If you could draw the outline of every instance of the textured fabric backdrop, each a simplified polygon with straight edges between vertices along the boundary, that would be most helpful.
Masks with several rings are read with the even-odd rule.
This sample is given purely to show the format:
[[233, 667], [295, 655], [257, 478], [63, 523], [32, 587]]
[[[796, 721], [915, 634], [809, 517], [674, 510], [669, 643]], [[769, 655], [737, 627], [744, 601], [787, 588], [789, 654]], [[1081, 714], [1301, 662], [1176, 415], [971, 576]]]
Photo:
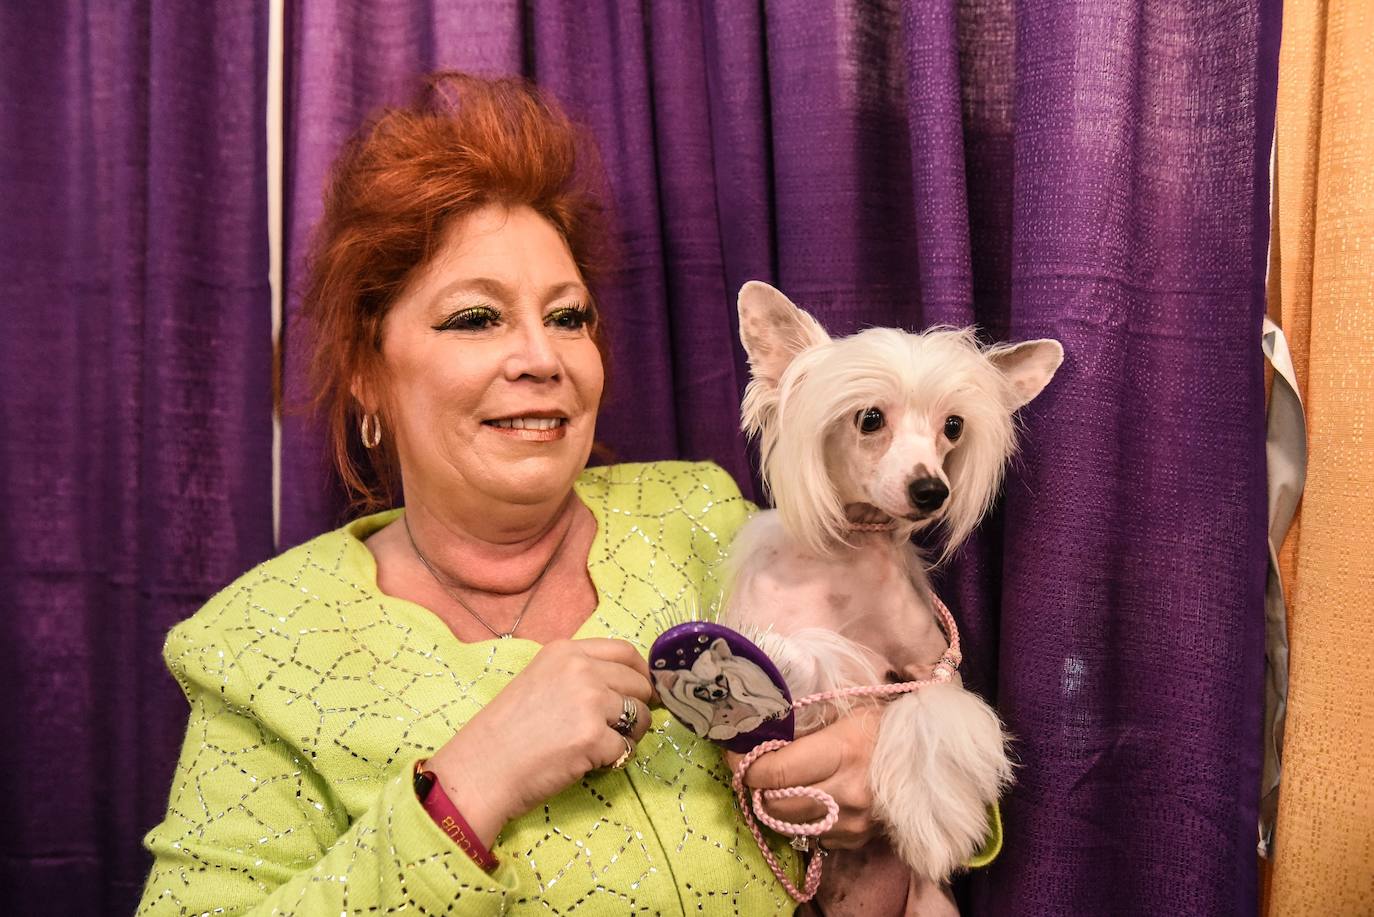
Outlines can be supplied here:
[[[1069, 355], [1057, 379], [1026, 413], [1026, 445], [1008, 482], [1005, 505], [944, 581], [969, 634], [971, 681], [995, 699], [1019, 741], [1020, 779], [1006, 805], [1007, 848], [1000, 860], [961, 891], [975, 914], [1225, 914], [1254, 912], [1265, 539], [1263, 387], [1259, 340], [1267, 232], [1267, 176], [1279, 24], [1279, 2], [1004, 0], [628, 4], [544, 0], [319, 2], [294, 5], [288, 31], [288, 264], [294, 284], [328, 163], [339, 144], [377, 104], [404, 96], [414, 73], [439, 67], [531, 75], [555, 91], [599, 136], [620, 214], [624, 260], [606, 305], [615, 340], [613, 390], [599, 430], [620, 458], [712, 457], [746, 481], [749, 459], [734, 425], [744, 361], [734, 342], [733, 294], [746, 278], [770, 279], [839, 333], [870, 324], [980, 323], [997, 338], [1058, 337]], [[285, 429], [283, 543], [291, 544], [334, 524], [340, 508], [314, 429], [297, 417]], [[301, 398], [302, 328], [288, 326], [287, 397]]]
[[1310, 459], [1305, 496], [1284, 550], [1284, 584], [1288, 599], [1291, 657], [1289, 703], [1268, 913], [1274, 917], [1305, 914], [1374, 915], [1374, 727], [1369, 698], [1374, 695], [1374, 558], [1369, 549], [1374, 536], [1374, 380], [1374, 119], [1368, 90], [1374, 78], [1374, 0], [1290, 7], [1285, 18], [1279, 75], [1271, 309], [1288, 336], [1307, 411]]
[[0, 749], [0, 825], [0, 909], [9, 914], [131, 914], [149, 866], [139, 839], [161, 817], [186, 719], [186, 702], [160, 661], [165, 632], [227, 581], [271, 554], [270, 343], [263, 111], [267, 21], [262, 11], [209, 10], [200, 0], [69, 3], [0, 3], [0, 430], [0, 490], [8, 507], [0, 517]]

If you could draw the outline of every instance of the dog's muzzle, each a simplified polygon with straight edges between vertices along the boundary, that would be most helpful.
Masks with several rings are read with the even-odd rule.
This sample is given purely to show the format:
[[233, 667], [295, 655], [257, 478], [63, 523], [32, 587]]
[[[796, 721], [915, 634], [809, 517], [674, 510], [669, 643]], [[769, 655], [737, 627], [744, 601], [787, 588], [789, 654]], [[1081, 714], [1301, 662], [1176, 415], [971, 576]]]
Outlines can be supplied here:
[[944, 503], [949, 495], [948, 487], [938, 477], [928, 476], [913, 480], [908, 486], [908, 495], [913, 506], [921, 515], [928, 515], [938, 510]]

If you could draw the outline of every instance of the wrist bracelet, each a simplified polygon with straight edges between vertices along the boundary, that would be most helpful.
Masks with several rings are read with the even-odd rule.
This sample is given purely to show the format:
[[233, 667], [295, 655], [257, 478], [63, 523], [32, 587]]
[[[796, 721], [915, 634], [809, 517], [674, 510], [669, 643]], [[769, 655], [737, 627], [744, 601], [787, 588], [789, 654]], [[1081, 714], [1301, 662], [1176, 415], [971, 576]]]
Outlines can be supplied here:
[[484, 845], [447, 795], [434, 772], [422, 769], [425, 762], [417, 762], [414, 777], [414, 790], [424, 809], [442, 830], [485, 871], [491, 872], [499, 862], [488, 848]]

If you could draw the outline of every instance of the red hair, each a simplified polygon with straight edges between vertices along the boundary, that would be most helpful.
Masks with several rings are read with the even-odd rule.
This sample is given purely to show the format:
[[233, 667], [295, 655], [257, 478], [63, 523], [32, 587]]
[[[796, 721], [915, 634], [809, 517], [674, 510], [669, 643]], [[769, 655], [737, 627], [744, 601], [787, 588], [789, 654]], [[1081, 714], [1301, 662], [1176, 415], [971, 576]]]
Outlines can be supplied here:
[[[302, 312], [314, 335], [310, 374], [315, 408], [325, 421], [332, 459], [358, 510], [370, 511], [391, 506], [398, 492], [399, 467], [384, 414], [382, 444], [362, 452], [356, 448], [362, 411], [352, 394], [354, 380], [380, 381], [382, 328], [387, 312], [418, 271], [429, 263], [453, 222], [487, 205], [528, 206], [549, 221], [562, 235], [585, 282], [595, 291], [607, 240], [600, 167], [594, 144], [544, 91], [519, 78], [486, 79], [455, 72], [440, 72], [429, 76], [411, 106], [382, 110], [346, 144], [331, 170], [324, 201], [324, 213], [313, 238]], [[593, 320], [590, 330], [605, 363], [608, 350], [598, 322]]]

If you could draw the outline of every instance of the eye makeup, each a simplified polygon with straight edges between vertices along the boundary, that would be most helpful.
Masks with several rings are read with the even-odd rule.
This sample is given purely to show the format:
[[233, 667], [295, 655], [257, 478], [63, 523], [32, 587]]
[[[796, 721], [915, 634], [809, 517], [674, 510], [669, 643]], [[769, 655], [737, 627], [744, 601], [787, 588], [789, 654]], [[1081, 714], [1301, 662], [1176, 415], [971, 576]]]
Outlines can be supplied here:
[[[475, 305], [458, 309], [433, 326], [433, 330], [438, 332], [453, 331], [478, 331], [487, 330], [501, 321], [501, 312], [490, 305]], [[544, 323], [564, 331], [579, 332], [595, 324], [595, 312], [581, 303], [574, 305], [559, 307], [552, 310], [545, 316]]]
[[557, 308], [551, 311], [545, 318], [545, 323], [554, 325], [561, 329], [571, 331], [580, 331], [596, 324], [595, 312], [586, 305], [578, 304]]
[[500, 318], [500, 313], [495, 309], [489, 306], [469, 306], [455, 311], [433, 326], [433, 330], [442, 332], [458, 330], [463, 331], [478, 331], [485, 330], [497, 322]]

